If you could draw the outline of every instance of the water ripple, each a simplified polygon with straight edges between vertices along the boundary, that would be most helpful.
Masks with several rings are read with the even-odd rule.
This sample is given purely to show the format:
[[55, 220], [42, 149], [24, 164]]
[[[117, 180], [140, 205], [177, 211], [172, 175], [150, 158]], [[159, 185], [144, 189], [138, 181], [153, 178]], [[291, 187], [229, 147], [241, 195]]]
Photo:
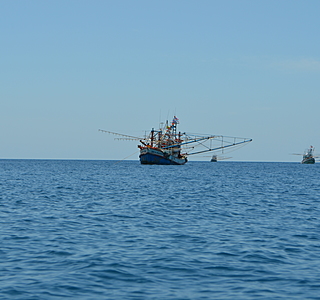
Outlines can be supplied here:
[[70, 161], [0, 160], [0, 299], [59, 299], [63, 298], [88, 299], [319, 299], [320, 284], [320, 202], [318, 181], [320, 168], [317, 164], [305, 167], [300, 164], [286, 163], [241, 163], [223, 162], [215, 164], [210, 163], [192, 162], [184, 166], [142, 166], [133, 161], [116, 164], [111, 161]]

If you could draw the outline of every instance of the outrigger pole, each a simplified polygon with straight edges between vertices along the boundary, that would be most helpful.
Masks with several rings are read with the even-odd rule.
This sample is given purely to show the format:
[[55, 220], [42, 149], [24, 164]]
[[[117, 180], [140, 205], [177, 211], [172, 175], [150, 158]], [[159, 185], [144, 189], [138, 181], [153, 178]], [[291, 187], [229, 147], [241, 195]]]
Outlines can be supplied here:
[[200, 141], [212, 139], [218, 137], [216, 136], [211, 136], [209, 137], [205, 137], [197, 139], [196, 139], [183, 143], [174, 144], [166, 147], [163, 147], [163, 149], [165, 149], [175, 147], [178, 145], [183, 145], [191, 143], [199, 142]]
[[252, 139], [248, 139], [250, 140], [246, 140], [241, 142], [234, 143], [226, 146], [222, 146], [215, 148], [205, 150], [192, 153], [187, 153], [187, 155], [191, 155], [207, 152], [213, 151], [226, 148], [234, 146], [241, 144], [247, 143], [252, 141]]
[[[112, 135], [117, 135], [125, 137], [124, 139], [133, 140], [139, 140], [142, 138], [138, 137], [132, 136], [118, 133], [104, 130], [99, 129], [98, 131], [100, 131], [105, 133], [114, 134]], [[119, 138], [114, 138], [117, 139], [121, 139]]]

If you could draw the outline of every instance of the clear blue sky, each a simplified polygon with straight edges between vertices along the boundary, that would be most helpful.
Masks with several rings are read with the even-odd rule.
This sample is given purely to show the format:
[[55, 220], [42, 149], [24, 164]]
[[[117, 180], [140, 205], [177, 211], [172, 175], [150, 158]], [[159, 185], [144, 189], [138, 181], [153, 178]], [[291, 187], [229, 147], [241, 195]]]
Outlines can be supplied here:
[[140, 135], [158, 125], [160, 120], [171, 119], [174, 114], [179, 118], [181, 131], [247, 137], [254, 139], [252, 143], [232, 153], [233, 161], [300, 161], [300, 157], [290, 155], [313, 145], [320, 151], [319, 111], [320, 107], [320, 1], [272, 0], [258, 0], [191, 1], [185, 0], [131, 1], [59, 1], [4, 1], [0, 3], [0, 146], [0, 158], [97, 159], [122, 159], [132, 154], [131, 159], [138, 159], [137, 143], [130, 141], [115, 141], [112, 136], [97, 131], [103, 129], [133, 135]]

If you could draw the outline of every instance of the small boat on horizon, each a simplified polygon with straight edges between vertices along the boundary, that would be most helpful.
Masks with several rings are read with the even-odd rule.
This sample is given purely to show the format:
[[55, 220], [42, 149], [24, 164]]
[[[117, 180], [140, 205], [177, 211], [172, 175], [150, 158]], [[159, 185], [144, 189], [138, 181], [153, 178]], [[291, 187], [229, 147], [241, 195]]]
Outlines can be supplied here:
[[215, 154], [213, 155], [212, 156], [210, 162], [217, 162], [222, 160], [226, 160], [231, 158], [233, 157], [229, 157], [221, 156]]
[[294, 153], [294, 155], [302, 155], [302, 159], [301, 164], [313, 164], [317, 161], [314, 159], [320, 156], [315, 156], [314, 153], [315, 147], [311, 146], [305, 150], [303, 154]]
[[210, 161], [213, 162], [217, 162], [218, 160], [217, 155], [213, 155]]
[[315, 162], [315, 158], [313, 152], [314, 154], [314, 147], [312, 146], [309, 147], [311, 148], [306, 149], [304, 155], [303, 153], [303, 158], [301, 162], [303, 164], [314, 164]]

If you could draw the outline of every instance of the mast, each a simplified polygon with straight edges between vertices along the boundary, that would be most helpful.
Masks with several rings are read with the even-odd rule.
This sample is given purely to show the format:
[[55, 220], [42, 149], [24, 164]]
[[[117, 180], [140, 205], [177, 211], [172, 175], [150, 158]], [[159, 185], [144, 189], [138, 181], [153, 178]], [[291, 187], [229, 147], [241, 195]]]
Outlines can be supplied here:
[[154, 137], [154, 128], [152, 128], [151, 133], [151, 147], [153, 147]]

